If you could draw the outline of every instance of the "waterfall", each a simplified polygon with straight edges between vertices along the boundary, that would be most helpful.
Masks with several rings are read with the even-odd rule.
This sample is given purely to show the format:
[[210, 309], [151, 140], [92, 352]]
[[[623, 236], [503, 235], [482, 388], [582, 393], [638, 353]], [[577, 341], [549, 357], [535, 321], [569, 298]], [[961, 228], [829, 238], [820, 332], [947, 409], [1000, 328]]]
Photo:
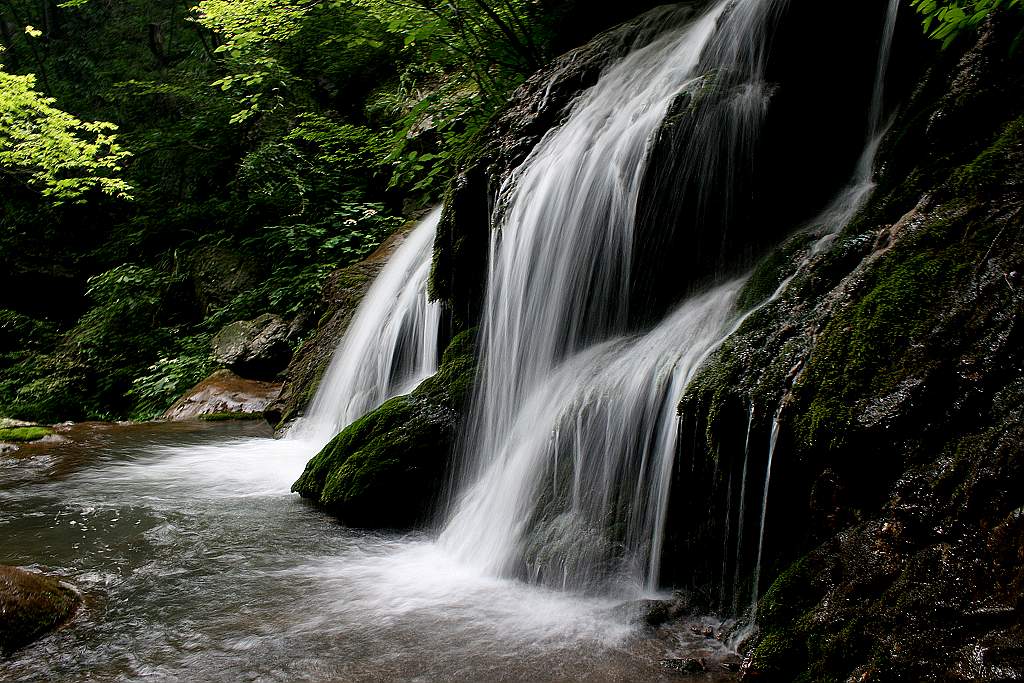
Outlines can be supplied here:
[[[577, 590], [606, 590], [610, 584], [656, 587], [678, 429], [677, 402], [700, 362], [735, 324], [734, 299], [740, 283], [731, 281], [692, 298], [645, 335], [626, 333], [637, 201], [650, 144], [670, 106], [683, 92], [697, 98], [719, 78], [735, 86], [726, 107], [712, 107], [708, 127], [729, 132], [737, 149], [748, 141], [771, 93], [762, 80], [765, 28], [774, 0], [724, 0], [684, 27], [672, 30], [626, 56], [577, 99], [565, 123], [548, 134], [502, 187], [495, 213], [482, 332], [482, 370], [465, 440], [463, 486], [439, 542], [461, 559], [486, 571]], [[718, 140], [698, 138], [689, 151], [691, 177], [700, 178], [712, 165], [735, 163], [719, 153]]]
[[733, 304], [741, 283], [735, 280], [691, 299], [648, 334], [617, 338], [592, 346], [564, 361], [519, 407], [505, 447], [464, 495], [440, 542], [464, 560], [489, 573], [512, 574], [565, 589], [606, 589], [609, 581], [655, 585], [666, 501], [677, 438], [676, 406], [683, 389], [709, 350], [715, 347], [735, 320]]
[[441, 312], [439, 303], [429, 301], [427, 290], [435, 236], [442, 209], [437, 207], [415, 227], [391, 256], [363, 298], [322, 379], [305, 417], [293, 426], [286, 437], [325, 444], [343, 428], [390, 398], [411, 391], [417, 384], [437, 370], [439, 353], [438, 338]]

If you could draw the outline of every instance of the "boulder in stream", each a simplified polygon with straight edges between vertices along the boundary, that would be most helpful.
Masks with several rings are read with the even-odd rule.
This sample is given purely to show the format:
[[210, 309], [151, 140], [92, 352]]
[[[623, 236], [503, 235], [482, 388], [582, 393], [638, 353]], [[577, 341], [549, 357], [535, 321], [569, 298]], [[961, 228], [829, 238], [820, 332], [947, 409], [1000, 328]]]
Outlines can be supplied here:
[[266, 408], [279, 394], [281, 387], [280, 383], [246, 379], [241, 377], [229, 370], [223, 369], [215, 372], [187, 392], [164, 413], [162, 419], [175, 421], [195, 419], [214, 419], [228, 416], [259, 419]]
[[377, 528], [400, 528], [412, 526], [426, 517], [446, 477], [446, 468], [456, 439], [462, 410], [475, 376], [476, 366], [473, 329], [457, 336], [446, 350], [438, 372], [424, 381], [410, 394], [393, 398], [346, 428], [309, 462], [292, 490], [318, 503], [350, 525]]
[[0, 565], [0, 653], [7, 654], [34, 641], [69, 620], [75, 613], [81, 603], [81, 597], [72, 586], [56, 578], [14, 567]]

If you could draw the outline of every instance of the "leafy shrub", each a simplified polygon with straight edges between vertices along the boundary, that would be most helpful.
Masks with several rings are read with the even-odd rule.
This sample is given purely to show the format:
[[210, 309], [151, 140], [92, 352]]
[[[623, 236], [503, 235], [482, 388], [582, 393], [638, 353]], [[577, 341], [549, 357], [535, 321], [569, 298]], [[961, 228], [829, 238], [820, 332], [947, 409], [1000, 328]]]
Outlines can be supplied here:
[[127, 395], [134, 400], [131, 418], [138, 420], [152, 419], [159, 416], [178, 398], [187, 390], [207, 376], [212, 371], [214, 364], [210, 351], [210, 334], [200, 334], [184, 338], [179, 345], [162, 353], [159, 359], [147, 369], [146, 373], [134, 379]]
[[943, 41], [943, 47], [947, 47], [963, 31], [975, 28], [994, 12], [1001, 9], [1015, 9], [1020, 12], [1024, 12], [1024, 2], [1020, 0], [912, 0], [912, 4], [924, 18], [923, 23], [924, 30], [930, 37]]

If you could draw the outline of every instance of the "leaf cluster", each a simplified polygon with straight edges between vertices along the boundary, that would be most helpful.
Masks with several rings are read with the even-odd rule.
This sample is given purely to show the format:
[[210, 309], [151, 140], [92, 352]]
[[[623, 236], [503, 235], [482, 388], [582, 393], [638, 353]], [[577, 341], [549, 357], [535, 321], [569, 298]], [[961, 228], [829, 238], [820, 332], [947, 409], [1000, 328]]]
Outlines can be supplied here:
[[924, 17], [922, 23], [924, 31], [929, 37], [942, 41], [943, 47], [947, 47], [963, 32], [974, 29], [993, 13], [1000, 10], [1014, 10], [1024, 13], [1024, 3], [1020, 0], [912, 0], [912, 6]]

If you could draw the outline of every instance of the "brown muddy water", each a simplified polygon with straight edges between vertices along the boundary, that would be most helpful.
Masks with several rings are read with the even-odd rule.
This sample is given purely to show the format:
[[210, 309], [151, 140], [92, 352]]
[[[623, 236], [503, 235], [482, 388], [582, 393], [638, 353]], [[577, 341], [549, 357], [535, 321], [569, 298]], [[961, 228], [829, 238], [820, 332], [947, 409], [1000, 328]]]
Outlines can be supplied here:
[[[84, 424], [64, 429], [62, 439], [28, 445], [0, 457], [0, 562], [55, 572], [81, 588], [86, 606], [66, 627], [0, 661], [0, 681], [588, 681], [733, 680], [721, 665], [731, 659], [719, 643], [691, 634], [691, 625], [715, 622], [700, 619], [653, 631], [627, 623], [615, 607], [636, 595], [598, 598], [561, 593], [476, 573], [445, 556], [428, 534], [373, 533], [346, 528], [288, 491], [311, 454], [308, 442], [275, 440], [261, 423], [195, 423], [126, 425]], [[687, 677], [667, 670], [661, 659], [706, 657], [711, 673]]]

